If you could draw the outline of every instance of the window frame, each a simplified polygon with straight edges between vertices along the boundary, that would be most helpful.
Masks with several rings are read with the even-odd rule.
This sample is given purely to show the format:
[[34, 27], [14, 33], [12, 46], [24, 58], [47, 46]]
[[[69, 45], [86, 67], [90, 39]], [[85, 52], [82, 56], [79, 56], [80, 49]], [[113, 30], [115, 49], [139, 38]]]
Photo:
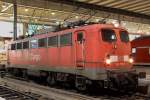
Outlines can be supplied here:
[[[21, 50], [23, 45], [22, 46], [22, 42], [17, 42], [16, 45], [16, 50]], [[18, 44], [21, 44], [21, 48], [18, 48]]]
[[[124, 43], [126, 43], [130, 42], [129, 36], [127, 31], [123, 30], [120, 30], [119, 33], [120, 41]], [[126, 41], [122, 40], [121, 36], [121, 32], [124, 32], [128, 37], [128, 41]]]
[[[72, 46], [73, 42], [72, 40], [73, 40], [72, 36], [72, 32], [70, 32], [63, 34], [59, 35], [59, 43], [60, 47], [65, 46]], [[61, 40], [62, 36], [66, 36], [64, 35], [71, 35], [70, 38], [71, 36], [71, 41], [70, 42], [72, 43], [62, 44], [61, 45]]]
[[[28, 39], [27, 41], [23, 41], [22, 44], [22, 49], [30, 49], [30, 41]], [[24, 48], [24, 43], [28, 42], [26, 43], [28, 43], [28, 47], [26, 48]]]
[[[48, 37], [46, 37], [37, 39], [38, 41], [38, 47], [36, 48], [46, 48], [47, 46], [47, 41], [48, 43], [47, 38]], [[44, 39], [44, 46], [40, 46], [39, 40], [40, 41], [41, 40]]]
[[[35, 49], [39, 48], [38, 45], [38, 40], [38, 39], [33, 38], [35, 39], [30, 39], [29, 42], [29, 48], [31, 49]], [[36, 40], [37, 41], [37, 45], [36, 43], [37, 47], [32, 48], [34, 47], [30, 46], [33, 44], [30, 42], [34, 40]]]
[[[60, 36], [57, 35], [53, 36], [47, 37], [47, 46], [50, 47], [58, 47], [59, 45], [59, 37]], [[49, 41], [50, 39], [48, 38], [54, 38], [52, 37], [56, 37], [57, 41], [58, 42], [54, 44], [56, 45], [49, 45]]]
[[[102, 41], [108, 43], [116, 42], [117, 40], [117, 36], [115, 30], [108, 28], [103, 28], [101, 29], [100, 30], [101, 35], [100, 33], [101, 39]], [[111, 41], [108, 41], [104, 40], [103, 35], [102, 29], [103, 30], [109, 30], [113, 31], [115, 36], [115, 40]]]
[[[12, 43], [11, 45], [11, 49], [9, 50], [17, 50], [16, 47], [16, 43]], [[15, 45], [14, 49], [12, 49], [12, 45]]]

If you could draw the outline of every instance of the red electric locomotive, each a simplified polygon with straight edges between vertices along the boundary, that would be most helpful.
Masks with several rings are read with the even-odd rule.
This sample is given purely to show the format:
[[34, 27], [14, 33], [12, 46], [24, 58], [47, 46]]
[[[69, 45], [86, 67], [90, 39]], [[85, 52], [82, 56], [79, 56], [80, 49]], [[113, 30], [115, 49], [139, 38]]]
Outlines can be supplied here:
[[133, 56], [134, 56], [135, 63], [133, 64], [138, 65], [150, 65], [150, 36], [142, 36], [144, 37], [140, 37], [132, 41], [131, 43]]
[[8, 71], [14, 74], [18, 74], [20, 76], [32, 75], [40, 77], [45, 78], [50, 85], [53, 85], [58, 82], [69, 82], [73, 85], [79, 90], [86, 90], [89, 85], [97, 84], [99, 87], [120, 89], [124, 89], [135, 88], [137, 85], [137, 76], [135, 70], [132, 69], [132, 63], [133, 61], [130, 55], [131, 49], [127, 31], [121, 28], [117, 28], [112, 25], [106, 24], [84, 24], [86, 25], [81, 25], [77, 27], [74, 27], [55, 32], [51, 32], [46, 34], [42, 34], [19, 40], [14, 41], [11, 45], [11, 47], [8, 51]]

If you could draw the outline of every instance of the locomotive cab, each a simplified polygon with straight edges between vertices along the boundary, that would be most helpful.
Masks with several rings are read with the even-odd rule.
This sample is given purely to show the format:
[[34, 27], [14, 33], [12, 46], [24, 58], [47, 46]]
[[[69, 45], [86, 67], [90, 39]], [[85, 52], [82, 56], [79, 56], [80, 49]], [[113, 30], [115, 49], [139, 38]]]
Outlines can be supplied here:
[[[130, 53], [131, 53], [131, 49], [130, 44], [128, 33], [126, 30], [119, 28], [103, 28], [101, 29], [100, 30], [101, 40], [100, 47], [101, 49], [105, 50], [103, 53], [104, 60], [104, 64], [107, 74], [107, 79], [112, 82], [108, 82], [111, 83], [109, 87], [111, 88], [115, 88], [114, 87], [121, 90], [122, 89], [124, 90], [130, 87], [130, 89], [134, 87], [134, 88], [137, 87], [137, 76], [136, 72], [132, 68], [133, 59]], [[103, 45], [102, 47], [101, 45], [102, 43]]]
[[91, 80], [97, 80], [101, 83], [102, 81], [103, 87], [109, 88], [113, 88], [121, 90], [121, 88], [126, 89], [133, 88], [137, 87], [137, 76], [136, 72], [133, 68], [132, 66], [133, 60], [131, 55], [131, 50], [130, 43], [127, 31], [121, 28], [117, 28], [111, 25], [105, 24], [96, 24], [94, 25], [84, 26], [84, 29], [80, 28], [82, 29], [76, 31], [75, 34], [76, 61], [77, 73], [86, 77]]
[[115, 28], [117, 29], [101, 29], [101, 30], [100, 34], [101, 32], [102, 44], [104, 45], [103, 47], [105, 51], [104, 55], [105, 57], [105, 65], [109, 70], [109, 68], [114, 69], [122, 69], [120, 68], [126, 69], [130, 69], [132, 66], [133, 60], [131, 56], [130, 55], [130, 44], [128, 35], [127, 31], [119, 29]]

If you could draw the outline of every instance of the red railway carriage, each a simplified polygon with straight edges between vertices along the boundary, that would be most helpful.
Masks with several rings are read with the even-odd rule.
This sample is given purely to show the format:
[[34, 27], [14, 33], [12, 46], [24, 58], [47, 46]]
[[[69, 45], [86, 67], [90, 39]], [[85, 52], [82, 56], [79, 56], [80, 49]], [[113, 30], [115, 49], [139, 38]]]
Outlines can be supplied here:
[[135, 61], [135, 65], [150, 65], [150, 36], [143, 36], [145, 37], [140, 37], [136, 39], [131, 42], [132, 48], [132, 52], [134, 56]]
[[[32, 37], [21, 40], [14, 41], [11, 45], [11, 49], [9, 51], [9, 59], [8, 66], [9, 70], [16, 72], [21, 71], [23, 73], [42, 76], [44, 74], [47, 79], [48, 83], [52, 85], [57, 81], [68, 81], [73, 80], [77, 88], [81, 90], [85, 90], [88, 84], [93, 84], [93, 81], [99, 84], [104, 87], [119, 87], [123, 83], [129, 83], [125, 86], [129, 86], [133, 85], [133, 79], [134, 81], [134, 87], [136, 84], [135, 71], [132, 70], [132, 58], [130, 58], [130, 50], [131, 52], [130, 43], [128, 37], [128, 32], [121, 28], [115, 28], [114, 26], [106, 24], [93, 24], [91, 25], [85, 25], [74, 28], [64, 30], [55, 32], [51, 32], [47, 34], [36, 35]], [[126, 79], [128, 78], [127, 82], [120, 79]], [[111, 85], [109, 84], [112, 80]]]

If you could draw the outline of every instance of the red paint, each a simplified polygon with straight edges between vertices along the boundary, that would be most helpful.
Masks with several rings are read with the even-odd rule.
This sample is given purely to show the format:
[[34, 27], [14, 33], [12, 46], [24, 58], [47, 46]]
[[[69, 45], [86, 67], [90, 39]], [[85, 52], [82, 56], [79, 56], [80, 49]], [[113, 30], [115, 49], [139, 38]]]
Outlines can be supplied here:
[[136, 53], [132, 54], [134, 55], [135, 63], [140, 64], [150, 64], [150, 36], [145, 36], [147, 37], [141, 37], [136, 39], [131, 42], [131, 44], [132, 48], [136, 48]]
[[[79, 65], [92, 68], [99, 67], [112, 69], [117, 68], [131, 68], [131, 64], [128, 63], [130, 62], [127, 62], [120, 60], [109, 65], [106, 64], [105, 61], [107, 55], [115, 55], [119, 57], [124, 57], [122, 56], [128, 55], [129, 57], [130, 51], [130, 43], [124, 43], [120, 41], [119, 31], [124, 29], [119, 28], [115, 28], [114, 26], [106, 24], [96, 24], [92, 25], [89, 25], [76, 28], [72, 29], [63, 30], [63, 31], [45, 34], [33, 36], [32, 38], [42, 38], [47, 37], [64, 34], [67, 33], [72, 32], [72, 46], [54, 47], [49, 47], [32, 49], [22, 50], [9, 50], [9, 60], [10, 64], [29, 65], [38, 65], [52, 67], [57, 67], [55, 66], [64, 67], [75, 67]], [[113, 29], [115, 32], [117, 37], [117, 41], [112, 43], [104, 42], [101, 35], [100, 31], [102, 28]], [[83, 37], [84, 39], [83, 44], [78, 43], [77, 38], [77, 32], [83, 32]], [[23, 40], [17, 40], [20, 41], [24, 41], [29, 39], [25, 39]]]

